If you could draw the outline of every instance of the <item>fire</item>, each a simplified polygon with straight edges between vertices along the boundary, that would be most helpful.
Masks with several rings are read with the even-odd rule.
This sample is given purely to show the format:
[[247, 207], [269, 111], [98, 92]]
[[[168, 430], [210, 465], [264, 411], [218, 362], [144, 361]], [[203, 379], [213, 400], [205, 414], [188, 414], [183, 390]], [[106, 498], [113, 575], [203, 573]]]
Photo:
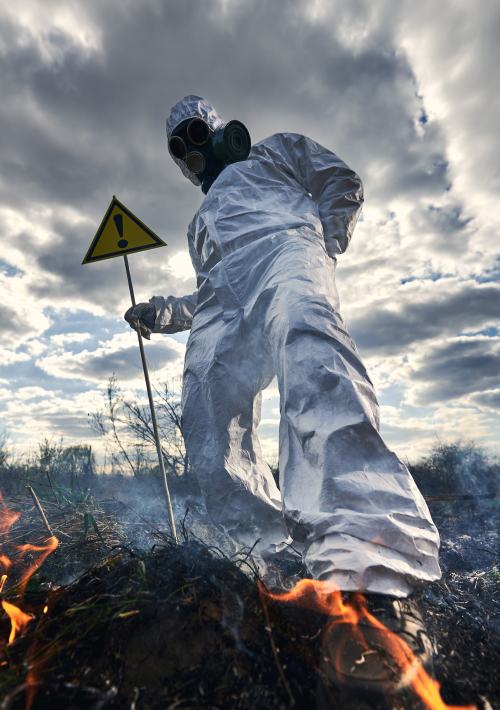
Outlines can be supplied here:
[[32, 576], [39, 568], [50, 554], [58, 547], [59, 543], [58, 539], [54, 536], [51, 536], [45, 545], [36, 545], [26, 544], [16, 547], [21, 555], [27, 552], [41, 553], [22, 574], [19, 584], [21, 594], [23, 594], [27, 584]]
[[[22, 600], [26, 587], [30, 579], [52, 552], [57, 548], [59, 541], [55, 536], [50, 536], [45, 543], [40, 545], [24, 544], [10, 547], [8, 556], [4, 550], [0, 550], [0, 564], [5, 570], [9, 569], [9, 578], [17, 580], [11, 587], [10, 591], [15, 593]], [[16, 638], [27, 626], [33, 617], [23, 611], [17, 606], [3, 599], [1, 603], [3, 609], [9, 617], [11, 622], [11, 629], [8, 641], [8, 645], [12, 644]], [[8, 534], [11, 528], [20, 517], [20, 512], [9, 510], [0, 492], [0, 541], [3, 547], [8, 544]], [[0, 593], [3, 593], [8, 578], [7, 574], [1, 574], [0, 579]], [[28, 553], [31, 553], [31, 558], [25, 566], [25, 560]]]
[[[24, 559], [26, 552], [39, 553], [37, 557], [21, 572], [19, 581], [13, 588], [22, 599], [27, 585], [30, 579], [43, 563], [48, 556], [56, 549], [59, 543], [56, 537], [52, 536], [47, 541], [46, 545], [41, 545], [23, 544], [16, 547], [18, 554], [14, 562], [5, 556], [1, 556], [8, 560], [8, 565], [4, 563], [5, 568], [14, 565], [14, 569], [18, 566], [16, 563]], [[9, 602], [2, 600], [1, 605], [11, 620], [11, 629], [7, 645], [11, 645], [15, 639], [27, 626], [33, 617], [20, 610], [20, 608]], [[8, 576], [4, 574], [0, 579], [0, 594], [3, 590]]]
[[0, 535], [5, 536], [13, 525], [19, 518], [21, 514], [19, 512], [10, 510], [6, 505], [2, 495], [0, 491]]
[[12, 644], [19, 633], [20, 634], [25, 629], [33, 617], [29, 614], [27, 614], [22, 611], [15, 605], [3, 600], [1, 603], [2, 607], [9, 617], [11, 622], [11, 629], [8, 641], [8, 645]]
[[[9, 544], [8, 535], [11, 528], [20, 517], [20, 513], [9, 509], [5, 503], [0, 492], [0, 542], [3, 548], [0, 552], [0, 564], [4, 570], [9, 570], [9, 580], [14, 579], [15, 583], [10, 585], [10, 592], [16, 594], [16, 599], [22, 600], [27, 585], [30, 579], [54, 550], [58, 547], [59, 541], [55, 536], [49, 537], [44, 544], [35, 545], [31, 544], [9, 545], [9, 556], [4, 548]], [[4, 599], [0, 604], [11, 621], [11, 628], [7, 643], [8, 646], [12, 645], [33, 619], [34, 615], [25, 612], [14, 604]], [[29, 663], [26, 681], [26, 709], [31, 708], [39, 682], [38, 678], [39, 664]], [[5, 573], [0, 576], [0, 594], [4, 591], [8, 577]], [[49, 611], [46, 604], [43, 609], [43, 615]], [[28, 653], [29, 662], [33, 644]], [[1, 665], [7, 665], [8, 661], [4, 661]]]
[[6, 569], [8, 569], [10, 567], [12, 563], [10, 559], [5, 555], [4, 554], [0, 554], [0, 564]]
[[292, 603], [309, 610], [329, 616], [331, 620], [326, 624], [323, 634], [329, 634], [341, 624], [345, 630], [337, 647], [334, 665], [338, 668], [342, 668], [342, 657], [346, 642], [354, 637], [366, 650], [363, 654], [363, 658], [370, 653], [370, 645], [365, 641], [360, 621], [367, 623], [379, 631], [378, 639], [397, 669], [400, 678], [408, 679], [413, 692], [420, 698], [429, 710], [476, 710], [476, 706], [449, 706], [441, 699], [439, 683], [430, 677], [405, 641], [395, 634], [370, 613], [367, 608], [366, 601], [361, 593], [354, 595], [350, 601], [344, 602], [341, 591], [329, 582], [302, 578], [289, 592], [275, 593], [268, 591], [260, 582], [259, 591], [264, 597], [281, 602]]

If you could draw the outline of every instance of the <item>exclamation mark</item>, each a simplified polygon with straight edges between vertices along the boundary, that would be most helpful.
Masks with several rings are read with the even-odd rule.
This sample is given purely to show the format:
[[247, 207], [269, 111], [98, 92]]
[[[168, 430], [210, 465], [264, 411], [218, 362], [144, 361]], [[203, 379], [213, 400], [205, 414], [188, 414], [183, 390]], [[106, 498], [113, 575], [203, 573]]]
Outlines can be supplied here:
[[113, 218], [117, 230], [121, 240], [118, 241], [118, 245], [120, 248], [124, 248], [128, 246], [128, 241], [123, 238], [123, 214], [116, 214]]

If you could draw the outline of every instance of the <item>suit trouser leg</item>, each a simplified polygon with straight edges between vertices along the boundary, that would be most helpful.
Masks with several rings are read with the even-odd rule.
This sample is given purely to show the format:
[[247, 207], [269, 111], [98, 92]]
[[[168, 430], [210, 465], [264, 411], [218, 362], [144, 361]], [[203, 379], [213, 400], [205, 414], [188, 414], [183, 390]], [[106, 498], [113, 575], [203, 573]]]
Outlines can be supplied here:
[[[318, 293], [318, 284], [334, 278], [334, 269], [326, 256], [319, 258], [309, 260], [309, 271], [295, 281], [292, 273], [283, 286], [277, 286], [268, 314], [268, 339], [273, 347], [281, 401], [280, 444], [280, 484], [286, 520], [293, 537], [305, 544], [305, 563], [314, 578], [333, 580], [341, 590], [360, 590], [406, 596], [418, 580], [432, 580], [440, 577], [438, 561], [439, 537], [424, 500], [405, 465], [387, 447], [378, 431], [378, 405], [372, 384], [340, 316], [334, 290], [329, 293]], [[325, 268], [329, 273], [314, 273]]]
[[204, 313], [194, 321], [187, 347], [183, 391], [183, 430], [189, 459], [202, 491], [209, 515], [215, 523], [222, 526], [229, 535], [241, 545], [253, 547], [257, 557], [271, 551], [288, 536], [282, 513], [281, 497], [268, 465], [263, 460], [256, 430], [260, 420], [261, 391], [270, 380], [272, 373], [266, 373], [265, 364], [251, 346], [243, 320], [240, 313], [226, 323], [219, 309], [213, 309], [212, 313]]

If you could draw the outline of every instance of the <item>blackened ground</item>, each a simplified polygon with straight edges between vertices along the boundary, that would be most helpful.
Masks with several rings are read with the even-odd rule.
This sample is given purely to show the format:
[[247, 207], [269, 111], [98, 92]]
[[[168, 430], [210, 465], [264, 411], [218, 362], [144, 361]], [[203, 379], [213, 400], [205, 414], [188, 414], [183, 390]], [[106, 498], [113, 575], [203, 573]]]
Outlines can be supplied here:
[[442, 683], [442, 693], [449, 704], [457, 704], [466, 701], [485, 705], [486, 700], [493, 707], [500, 707], [500, 568], [499, 551], [500, 509], [497, 501], [482, 502], [431, 504], [431, 512], [439, 527], [442, 539], [440, 559], [443, 572], [442, 580], [425, 588], [420, 594], [428, 629], [435, 640], [437, 651], [435, 658], [436, 675]]
[[[23, 608], [31, 607], [37, 617], [26, 635], [4, 652], [0, 674], [1, 710], [25, 708], [27, 666], [34, 668], [28, 680], [37, 685], [33, 708], [113, 710], [117, 708], [191, 710], [216, 708], [282, 710], [290, 708], [352, 709], [403, 708], [411, 710], [422, 707], [410, 696], [380, 700], [342, 696], [336, 688], [325, 687], [318, 671], [325, 618], [298, 608], [262, 601], [244, 553], [231, 559], [193, 539], [176, 546], [160, 534], [156, 548], [142, 553], [128, 547], [106, 513], [95, 517], [102, 530], [100, 538], [89, 533], [83, 542], [104, 559], [65, 587], [54, 586], [70, 561], [69, 542], [63, 543], [30, 584]], [[499, 573], [494, 552], [498, 549], [498, 511], [494, 502], [480, 511], [447, 504], [433, 511], [442, 533], [443, 580], [419, 592], [427, 623], [437, 647], [436, 670], [446, 702], [453, 704], [475, 704], [480, 708], [496, 707], [500, 661], [498, 626], [500, 616]], [[7, 638], [9, 627], [6, 620], [1, 621], [0, 638]], [[78, 557], [78, 546], [73, 545], [73, 556]], [[40, 613], [47, 602], [48, 613]]]

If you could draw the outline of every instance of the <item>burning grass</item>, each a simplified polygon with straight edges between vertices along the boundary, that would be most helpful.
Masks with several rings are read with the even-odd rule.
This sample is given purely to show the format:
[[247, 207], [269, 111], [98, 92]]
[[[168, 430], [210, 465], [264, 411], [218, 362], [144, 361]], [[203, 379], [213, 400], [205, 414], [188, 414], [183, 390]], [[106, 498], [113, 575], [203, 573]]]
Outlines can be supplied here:
[[[0, 622], [0, 638], [5, 640], [0, 661], [1, 710], [24, 708], [129, 708], [140, 709], [249, 708], [281, 709], [290, 708], [423, 708], [412, 692], [389, 700], [348, 697], [329, 685], [321, 671], [321, 638], [331, 621], [328, 610], [315, 605], [285, 604], [260, 591], [245, 552], [230, 557], [184, 534], [184, 543], [176, 547], [166, 535], [156, 532], [156, 545], [148, 551], [134, 550], [113, 514], [89, 500], [79, 505], [42, 503], [60, 544], [37, 571], [32, 567], [46, 545], [30, 499], [8, 502], [10, 537], [2, 552], [9, 559], [3, 593], [4, 605], [13, 605], [30, 619], [7, 646], [13, 628], [6, 614]], [[487, 702], [494, 703], [500, 655], [498, 636], [500, 602], [494, 552], [497, 544], [494, 519], [489, 515], [489, 530], [471, 514], [468, 535], [457, 535], [453, 515], [443, 521], [443, 560], [446, 574], [441, 582], [428, 586], [422, 596], [426, 619], [437, 646], [436, 669], [444, 701], [450, 705], [472, 705], [488, 709]], [[21, 579], [30, 566], [34, 571], [22, 595]], [[15, 548], [24, 555], [13, 580]], [[11, 511], [22, 511], [21, 518]]]

